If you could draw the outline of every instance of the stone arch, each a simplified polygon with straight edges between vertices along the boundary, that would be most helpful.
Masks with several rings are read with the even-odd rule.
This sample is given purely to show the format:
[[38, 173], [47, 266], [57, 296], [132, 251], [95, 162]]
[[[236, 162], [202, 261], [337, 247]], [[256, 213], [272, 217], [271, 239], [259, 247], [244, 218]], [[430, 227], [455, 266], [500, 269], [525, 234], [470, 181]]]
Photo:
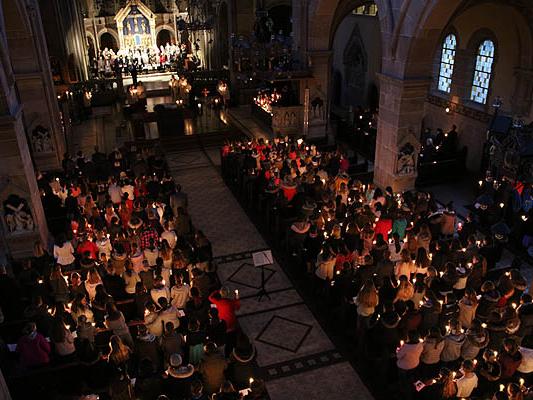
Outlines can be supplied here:
[[[309, 45], [310, 49], [325, 50], [330, 48], [336, 31], [343, 19], [353, 10], [358, 6], [363, 5], [367, 1], [359, 0], [311, 0], [308, 8], [308, 12], [310, 17], [309, 26]], [[373, 0], [378, 8], [378, 17], [380, 21], [380, 27], [383, 43], [388, 36], [392, 25], [392, 19], [391, 8], [388, 0]]]
[[112, 36], [115, 42], [117, 50], [119, 47], [120, 49], [120, 43], [118, 33], [112, 29], [104, 28], [105, 29], [101, 29], [98, 33], [98, 37], [99, 39], [98, 41], [100, 49], [98, 50], [103, 50], [102, 47], [102, 36], [107, 33]]
[[407, 2], [402, 5], [401, 16], [391, 38], [391, 60], [386, 69], [393, 71], [395, 76], [406, 78], [428, 78], [432, 76], [434, 51], [438, 47], [443, 32], [461, 5], [462, 0], [431, 0], [421, 7], [420, 3]]
[[274, 22], [273, 29], [273, 33], [276, 34], [281, 30], [283, 31], [284, 35], [289, 35], [292, 31], [292, 6], [290, 3], [282, 2], [277, 2], [274, 4], [269, 4], [267, 9], [269, 16]]
[[170, 38], [172, 43], [176, 43], [177, 41], [177, 37], [176, 32], [172, 26], [167, 24], [163, 24], [158, 26], [155, 31], [156, 41], [158, 36], [161, 31], [165, 30], [169, 31], [170, 35]]
[[174, 42], [173, 39], [172, 33], [167, 29], [164, 28], [159, 30], [159, 31], [156, 35], [156, 45], [159, 49], [160, 46], [165, 46], [168, 42], [168, 44], [172, 44]]
[[91, 32], [86, 31], [85, 33], [87, 41], [87, 45], [88, 59], [90, 61], [97, 57], [97, 47], [98, 49], [97, 43], [94, 36]]

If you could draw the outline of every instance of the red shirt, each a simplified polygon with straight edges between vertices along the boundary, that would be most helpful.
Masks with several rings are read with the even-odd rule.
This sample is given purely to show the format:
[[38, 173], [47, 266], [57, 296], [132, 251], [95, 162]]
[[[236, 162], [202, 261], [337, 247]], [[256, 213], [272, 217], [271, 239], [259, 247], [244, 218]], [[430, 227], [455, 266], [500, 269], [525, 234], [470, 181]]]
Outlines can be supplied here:
[[383, 240], [387, 241], [389, 233], [392, 229], [392, 220], [390, 219], [380, 219], [376, 224], [374, 229], [375, 235], [374, 234], [374, 239], [376, 239], [378, 234], [382, 234], [382, 236]]
[[77, 253], [81, 255], [83, 255], [87, 250], [90, 254], [90, 258], [93, 259], [98, 259], [98, 248], [97, 246], [94, 242], [87, 240], [80, 243], [77, 248]]
[[235, 331], [236, 327], [236, 318], [235, 311], [240, 309], [240, 299], [231, 299], [223, 298], [217, 299], [214, 295], [219, 292], [215, 290], [209, 297], [210, 302], [216, 305], [219, 312], [220, 319], [226, 321], [226, 328], [227, 332]]
[[293, 200], [292, 199], [297, 193], [296, 187], [286, 187], [282, 186], [283, 193], [287, 200], [289, 201]]

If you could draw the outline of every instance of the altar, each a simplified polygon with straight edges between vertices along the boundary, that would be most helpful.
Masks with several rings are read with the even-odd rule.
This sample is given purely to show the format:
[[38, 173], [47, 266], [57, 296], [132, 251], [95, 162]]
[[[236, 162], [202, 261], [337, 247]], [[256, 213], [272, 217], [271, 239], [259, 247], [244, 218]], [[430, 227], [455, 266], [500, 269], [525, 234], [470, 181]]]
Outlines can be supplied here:
[[121, 49], [128, 48], [139, 48], [150, 49], [156, 46], [156, 19], [154, 14], [148, 7], [138, 0], [130, 0], [123, 8], [119, 10], [115, 17], [119, 39]]

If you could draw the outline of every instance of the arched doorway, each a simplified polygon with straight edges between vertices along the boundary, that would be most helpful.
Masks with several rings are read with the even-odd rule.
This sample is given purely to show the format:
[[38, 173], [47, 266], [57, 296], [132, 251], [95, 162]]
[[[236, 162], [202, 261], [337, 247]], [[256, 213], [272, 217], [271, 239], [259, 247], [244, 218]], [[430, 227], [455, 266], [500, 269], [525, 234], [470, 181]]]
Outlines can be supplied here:
[[87, 45], [88, 59], [92, 62], [96, 57], [96, 47], [94, 41], [92, 37], [87, 37]]
[[166, 29], [161, 29], [157, 35], [156, 41], [158, 49], [161, 46], [165, 46], [167, 43], [170, 44], [172, 43], [172, 35], [170, 31]]
[[108, 32], [104, 32], [100, 37], [100, 50], [104, 50], [105, 48], [112, 49], [116, 52], [118, 50], [118, 46], [117, 42], [115, 38], [112, 34]]
[[273, 25], [272, 31], [276, 34], [280, 34], [284, 36], [289, 36], [292, 31], [292, 7], [289, 5], [279, 5], [273, 7], [268, 10], [268, 16], [272, 19]]

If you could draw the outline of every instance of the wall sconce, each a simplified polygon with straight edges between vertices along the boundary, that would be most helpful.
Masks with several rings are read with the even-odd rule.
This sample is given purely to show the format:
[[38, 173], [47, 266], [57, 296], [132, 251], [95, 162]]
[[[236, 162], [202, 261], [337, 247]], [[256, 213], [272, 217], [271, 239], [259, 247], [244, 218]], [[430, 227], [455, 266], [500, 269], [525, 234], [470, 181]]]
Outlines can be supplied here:
[[449, 114], [451, 110], [450, 111], [450, 107], [446, 107], [445, 110], [446, 113]]

